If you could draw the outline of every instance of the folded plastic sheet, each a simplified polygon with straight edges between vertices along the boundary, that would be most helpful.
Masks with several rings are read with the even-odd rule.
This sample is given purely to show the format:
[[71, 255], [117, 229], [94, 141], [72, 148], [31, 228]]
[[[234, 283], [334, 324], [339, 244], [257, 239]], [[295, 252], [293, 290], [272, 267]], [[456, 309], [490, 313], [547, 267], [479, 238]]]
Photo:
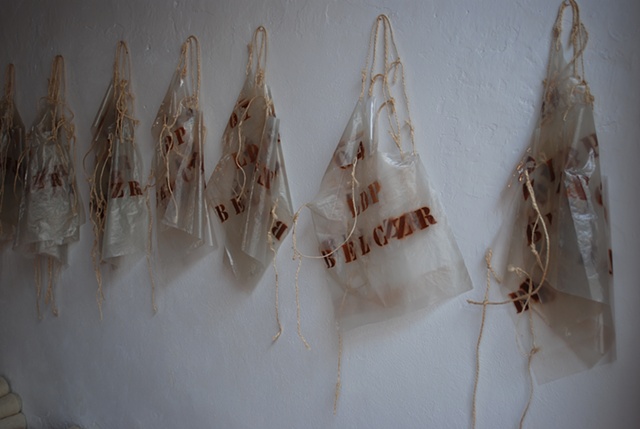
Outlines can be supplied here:
[[26, 154], [23, 158], [26, 172], [20, 207], [18, 231], [15, 245], [17, 249], [36, 257], [35, 273], [39, 305], [44, 271], [48, 286], [44, 303], [51, 304], [52, 313], [57, 313], [53, 296], [54, 279], [61, 267], [68, 263], [68, 245], [79, 240], [80, 227], [85, 221], [82, 201], [78, 193], [75, 169], [75, 130], [71, 120], [73, 116], [66, 103], [65, 71], [63, 56], [57, 55], [53, 62], [47, 96], [42, 99], [33, 125], [29, 131]]
[[194, 36], [190, 36], [182, 46], [179, 63], [152, 127], [152, 134], [156, 143], [156, 151], [153, 163], [152, 175], [155, 181], [156, 197], [156, 212], [158, 247], [161, 263], [169, 262], [179, 256], [203, 247], [210, 248], [215, 245], [210, 216], [205, 197], [204, 162], [204, 153], [205, 129], [199, 103], [200, 77], [200, 49], [198, 41]]
[[[508, 289], [523, 345], [530, 347], [537, 356], [530, 362], [538, 383], [544, 383], [613, 359], [614, 331], [611, 309], [612, 257], [605, 190], [600, 170], [599, 147], [593, 116], [593, 97], [584, 76], [582, 57], [587, 41], [587, 33], [580, 19], [578, 6], [573, 0], [562, 4], [554, 29], [541, 113], [529, 149], [517, 169], [517, 180], [512, 186], [516, 206], [512, 236], [504, 265], [508, 267], [504, 284]], [[570, 6], [574, 9], [570, 39], [574, 54], [568, 62], [565, 58], [562, 37], [562, 18], [564, 10]]]
[[0, 101], [0, 241], [8, 241], [13, 240], [18, 223], [20, 200], [23, 191], [24, 167], [21, 160], [25, 147], [25, 128], [15, 104], [15, 70], [13, 64], [9, 64], [6, 71], [4, 95]]
[[125, 42], [119, 42], [117, 47], [114, 74], [92, 126], [93, 138], [91, 149], [87, 155], [94, 153], [94, 163], [90, 179], [90, 212], [95, 237], [92, 254], [98, 285], [97, 299], [101, 309], [103, 299], [101, 264], [106, 263], [116, 267], [126, 259], [128, 263], [132, 263], [148, 252], [149, 236], [149, 216], [147, 190], [144, 184], [143, 167], [135, 137], [135, 129], [137, 122], [134, 116], [129, 52]]
[[[249, 289], [255, 287], [274, 258], [279, 248], [292, 226], [293, 212], [279, 133], [279, 125], [270, 91], [265, 81], [266, 47], [266, 30], [260, 26], [256, 31], [249, 52], [245, 81], [223, 135], [223, 153], [208, 182], [208, 196], [223, 234], [226, 256], [237, 279]], [[257, 58], [253, 68], [254, 53]]]

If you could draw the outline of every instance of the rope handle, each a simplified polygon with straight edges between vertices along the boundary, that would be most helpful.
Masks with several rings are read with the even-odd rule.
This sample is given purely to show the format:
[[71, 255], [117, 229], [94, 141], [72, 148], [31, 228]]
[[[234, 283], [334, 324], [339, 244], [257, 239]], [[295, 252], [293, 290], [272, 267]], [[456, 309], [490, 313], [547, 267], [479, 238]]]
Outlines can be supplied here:
[[[248, 60], [246, 68], [246, 75], [249, 76], [253, 71], [257, 85], [260, 84], [264, 81], [266, 66], [268, 47], [267, 36], [267, 31], [264, 26], [260, 25], [254, 32], [251, 43], [248, 46]], [[253, 61], [254, 51], [257, 51], [256, 57], [255, 73], [253, 69]]]
[[[588, 33], [583, 23], [580, 18], [580, 11], [576, 0], [564, 0], [560, 6], [556, 20], [554, 25], [552, 34], [555, 51], [562, 51], [563, 46], [562, 39], [562, 23], [565, 9], [572, 8], [572, 23], [569, 38], [569, 42], [573, 49], [572, 59], [568, 62], [567, 67], [573, 67], [573, 75], [584, 82], [585, 78], [584, 60], [583, 56], [588, 40]], [[578, 73], [578, 60], [580, 60], [580, 73]]]
[[66, 93], [65, 67], [64, 58], [62, 55], [56, 55], [52, 63], [51, 75], [50, 75], [48, 87], [48, 98], [53, 102], [64, 104], [64, 100]]
[[190, 97], [193, 101], [195, 110], [199, 108], [199, 98], [201, 82], [201, 52], [199, 40], [195, 35], [190, 35], [183, 44], [181, 48], [180, 60], [178, 66], [182, 77], [186, 77], [188, 72], [190, 79], [196, 83], [193, 93]]
[[[406, 126], [409, 130], [413, 154], [416, 154], [414, 130], [412, 123], [408, 95], [406, 88], [404, 66], [399, 55], [391, 22], [386, 15], [382, 14], [377, 17], [371, 32], [365, 65], [361, 74], [361, 89], [360, 98], [364, 99], [365, 89], [368, 85], [368, 96], [372, 97], [376, 83], [380, 83], [384, 101], [383, 105], [386, 105], [389, 124], [388, 131], [402, 156], [404, 156], [402, 145], [402, 129]], [[399, 72], [402, 86], [402, 95], [407, 114], [407, 118], [401, 126], [396, 107], [396, 101], [392, 95], [391, 86], [396, 84], [398, 79]], [[380, 31], [382, 31], [382, 46], [383, 52], [382, 71], [375, 70], [378, 57]]]
[[131, 65], [130, 54], [127, 43], [122, 40], [117, 43], [115, 59], [114, 64], [114, 77], [113, 75], [114, 84], [118, 84], [122, 79], [130, 83], [131, 77]]

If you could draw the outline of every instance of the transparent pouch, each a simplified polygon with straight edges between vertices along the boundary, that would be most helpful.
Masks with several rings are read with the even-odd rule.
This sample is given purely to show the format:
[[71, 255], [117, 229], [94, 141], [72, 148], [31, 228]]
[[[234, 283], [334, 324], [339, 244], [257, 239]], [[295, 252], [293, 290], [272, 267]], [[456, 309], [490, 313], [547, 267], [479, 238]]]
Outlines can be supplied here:
[[[265, 73], [267, 33], [263, 26], [255, 31], [252, 43], [249, 47], [249, 58], [246, 71], [246, 79], [223, 135], [223, 153], [208, 182], [208, 196], [223, 235], [226, 257], [237, 279], [250, 290], [256, 286], [269, 266], [273, 262], [278, 249], [289, 232], [293, 221], [293, 211], [279, 132], [279, 121], [276, 117], [271, 93], [265, 82]], [[253, 66], [254, 50], [257, 57], [255, 70]]]
[[101, 265], [105, 263], [114, 267], [133, 264], [145, 254], [149, 257], [150, 250], [148, 193], [144, 183], [142, 162], [135, 139], [135, 129], [137, 122], [133, 115], [133, 96], [131, 90], [131, 71], [129, 53], [126, 43], [122, 41], [117, 46], [113, 77], [92, 126], [93, 139], [91, 147], [85, 158], [94, 154], [94, 168], [89, 175], [90, 193], [90, 212], [95, 236], [92, 255], [98, 286], [97, 299], [101, 314], [104, 297], [102, 286], [103, 282]]
[[152, 172], [156, 193], [156, 211], [158, 250], [162, 266], [166, 268], [176, 260], [176, 255], [190, 254], [200, 254], [196, 249], [211, 250], [215, 245], [209, 209], [205, 198], [204, 161], [203, 147], [205, 139], [205, 130], [199, 103], [200, 63], [200, 51], [198, 39], [191, 35], [182, 46], [179, 64], [152, 127], [152, 133], [157, 143]]
[[24, 164], [20, 162], [25, 149], [25, 127], [15, 104], [15, 69], [13, 64], [9, 64], [6, 71], [4, 95], [0, 101], [0, 242], [13, 240], [19, 219], [20, 200], [23, 190], [24, 172]]
[[73, 115], [66, 104], [64, 59], [59, 55], [54, 58], [47, 97], [42, 100], [36, 118], [27, 138], [27, 147], [22, 160], [25, 164], [25, 179], [23, 193], [21, 200], [18, 230], [15, 247], [29, 255], [36, 256], [36, 283], [38, 298], [38, 311], [40, 315], [40, 300], [42, 279], [41, 272], [46, 269], [48, 285], [44, 303], [51, 304], [52, 312], [57, 313], [53, 297], [54, 279], [62, 266], [67, 265], [68, 245], [79, 240], [80, 226], [86, 221], [82, 201], [78, 193], [74, 166], [75, 148], [75, 130], [71, 119]]

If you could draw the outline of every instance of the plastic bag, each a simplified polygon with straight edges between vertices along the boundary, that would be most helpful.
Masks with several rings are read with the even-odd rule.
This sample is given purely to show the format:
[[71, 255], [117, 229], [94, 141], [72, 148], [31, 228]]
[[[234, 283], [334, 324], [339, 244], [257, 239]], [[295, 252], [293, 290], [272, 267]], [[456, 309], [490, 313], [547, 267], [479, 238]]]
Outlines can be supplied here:
[[[324, 175], [319, 192], [308, 206], [311, 211], [315, 231], [328, 272], [339, 337], [338, 370], [334, 406], [336, 414], [341, 385], [342, 331], [433, 306], [471, 289], [470, 278], [437, 196], [430, 187], [424, 167], [416, 150], [402, 63], [399, 57], [388, 16], [380, 15], [373, 26], [365, 69], [362, 73], [362, 85], [360, 97]], [[387, 124], [383, 133], [378, 130], [378, 122], [382, 112]], [[384, 143], [391, 144], [386, 137], [390, 137], [395, 147], [391, 153], [380, 147]], [[405, 152], [402, 143], [408, 136], [411, 141], [411, 151]], [[294, 248], [295, 257], [302, 259], [300, 252]]]
[[[582, 57], [587, 41], [587, 33], [580, 19], [578, 6], [575, 0], [569, 0], [562, 3], [555, 23], [541, 112], [527, 153], [517, 167], [514, 181], [510, 187], [514, 208], [511, 224], [501, 228], [509, 237], [497, 237], [496, 244], [486, 257], [489, 271], [484, 302], [471, 302], [483, 306], [483, 328], [487, 305], [509, 305], [515, 318], [518, 345], [523, 355], [527, 357], [531, 380], [530, 396], [521, 418], [522, 425], [533, 396], [533, 374], [538, 383], [545, 383], [609, 361], [614, 357], [614, 329], [611, 311], [610, 292], [613, 271], [605, 193], [600, 172], [598, 143], [593, 118], [593, 97], [584, 76]], [[573, 51], [571, 60], [566, 62], [561, 38], [563, 13], [568, 6], [574, 11], [570, 38]], [[488, 301], [492, 277], [502, 284], [509, 299], [498, 302]], [[482, 333], [481, 329], [477, 346], [479, 351]]]
[[205, 129], [199, 103], [200, 77], [200, 47], [196, 36], [190, 36], [182, 46], [179, 64], [152, 127], [152, 134], [157, 142], [152, 174], [155, 180], [157, 233], [159, 255], [164, 267], [179, 255], [200, 248], [210, 249], [215, 245], [209, 211], [205, 200], [204, 157], [203, 147], [205, 140]]
[[[429, 184], [425, 170], [415, 149], [413, 130], [407, 105], [398, 106], [391, 93], [401, 91], [403, 102], [407, 102], [402, 64], [399, 59], [390, 23], [386, 15], [379, 15], [371, 35], [371, 48], [373, 55], [368, 75], [363, 71], [362, 93], [323, 178], [319, 192], [310, 204], [316, 234], [329, 276], [335, 310], [341, 326], [346, 329], [396, 316], [416, 309], [430, 307], [472, 288], [469, 276], [438, 199]], [[378, 145], [389, 134], [397, 147], [395, 153], [384, 152]], [[385, 56], [376, 64], [378, 34], [382, 30]], [[378, 133], [376, 126], [380, 114], [388, 120], [388, 129]], [[407, 153], [402, 148], [402, 141], [409, 135], [413, 148]], [[365, 93], [365, 77], [369, 77], [369, 89]], [[404, 115], [407, 120], [401, 124], [399, 118]], [[375, 67], [382, 67], [380, 73], [375, 72]]]
[[45, 304], [50, 304], [52, 312], [57, 315], [54, 297], [54, 279], [62, 266], [67, 264], [68, 245], [79, 240], [80, 227], [84, 222], [84, 211], [82, 201], [78, 193], [74, 166], [75, 150], [75, 130], [71, 120], [73, 116], [66, 103], [64, 58], [59, 55], [54, 58], [48, 89], [48, 95], [42, 99], [36, 118], [27, 138], [27, 153], [24, 160], [26, 167], [24, 187], [20, 207], [18, 231], [15, 245], [20, 250], [36, 257], [35, 268], [38, 310], [40, 316], [40, 302], [42, 279], [42, 271], [46, 269], [47, 289], [44, 299]]
[[[223, 135], [223, 153], [208, 182], [208, 196], [224, 235], [226, 256], [237, 279], [250, 289], [256, 286], [269, 265], [274, 259], [279, 247], [288, 233], [293, 221], [293, 211], [279, 135], [279, 121], [276, 117], [271, 93], [265, 82], [265, 75], [267, 32], [262, 26], [255, 31], [252, 43], [249, 47], [249, 58], [246, 70], [246, 79]], [[258, 50], [255, 71], [253, 67], [254, 49]]]
[[[538, 382], [545, 382], [589, 368], [610, 357], [609, 352], [613, 349], [614, 335], [610, 298], [612, 259], [605, 193], [600, 172], [599, 147], [593, 119], [593, 97], [584, 76], [582, 57], [587, 41], [587, 33], [580, 19], [577, 4], [573, 0], [562, 4], [554, 29], [541, 115], [528, 152], [518, 167], [517, 214], [509, 250], [509, 264], [513, 267], [505, 281], [517, 313], [529, 312], [535, 329], [534, 343], [541, 358], [531, 361]], [[574, 54], [570, 62], [565, 61], [561, 36], [562, 12], [570, 5], [574, 8], [571, 36]]]
[[7, 241], [13, 239], [18, 224], [20, 200], [23, 191], [24, 165], [20, 162], [25, 146], [25, 128], [15, 104], [15, 70], [13, 64], [8, 64], [5, 79], [5, 92], [3, 97], [0, 101], [0, 241]]
[[142, 161], [135, 140], [135, 129], [137, 122], [133, 115], [133, 96], [131, 92], [131, 72], [129, 52], [125, 42], [121, 41], [117, 47], [113, 78], [109, 86], [92, 126], [93, 140], [91, 148], [87, 155], [93, 152], [95, 159], [94, 167], [90, 177], [90, 212], [95, 236], [92, 254], [98, 285], [97, 299], [101, 314], [103, 298], [101, 264], [106, 263], [117, 267], [125, 257], [130, 264], [149, 251], [149, 216], [147, 190], [143, 185]]

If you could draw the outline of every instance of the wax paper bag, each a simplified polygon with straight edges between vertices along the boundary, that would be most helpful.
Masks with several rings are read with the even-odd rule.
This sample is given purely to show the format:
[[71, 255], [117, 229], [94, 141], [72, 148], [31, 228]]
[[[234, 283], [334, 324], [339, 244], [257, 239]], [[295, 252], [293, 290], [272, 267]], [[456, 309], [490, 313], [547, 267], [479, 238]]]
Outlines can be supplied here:
[[89, 177], [90, 189], [90, 212], [95, 237], [92, 254], [98, 285], [97, 297], [100, 308], [104, 297], [102, 285], [101, 263], [117, 266], [126, 258], [130, 264], [147, 253], [149, 241], [149, 217], [147, 189], [141, 185], [143, 178], [142, 162], [135, 138], [135, 129], [137, 122], [133, 115], [133, 96], [131, 90], [131, 72], [129, 52], [126, 43], [122, 41], [117, 46], [113, 77], [92, 126], [93, 138], [91, 149], [86, 155], [93, 154], [95, 160], [93, 170]]
[[200, 49], [198, 39], [191, 35], [182, 46], [179, 64], [152, 127], [152, 135], [157, 143], [152, 173], [155, 180], [156, 196], [156, 217], [159, 255], [162, 263], [169, 262], [177, 256], [203, 247], [210, 248], [215, 245], [209, 211], [205, 200], [204, 153], [205, 129], [199, 103], [200, 79]]
[[20, 200], [23, 191], [24, 165], [20, 162], [25, 148], [25, 128], [15, 104], [15, 70], [13, 64], [8, 64], [5, 79], [5, 91], [0, 103], [0, 241], [7, 241], [13, 239], [18, 224]]
[[75, 169], [75, 130], [71, 120], [73, 116], [66, 103], [65, 69], [63, 56], [57, 55], [53, 62], [47, 97], [42, 98], [34, 123], [29, 132], [27, 140], [27, 154], [24, 160], [26, 167], [24, 187], [20, 207], [18, 230], [15, 244], [18, 249], [36, 257], [36, 284], [38, 296], [40, 299], [43, 270], [46, 270], [47, 284], [47, 292], [44, 298], [46, 304], [51, 304], [52, 313], [58, 314], [53, 297], [54, 279], [62, 266], [67, 264], [68, 248], [70, 244], [79, 240], [80, 227], [84, 222], [84, 211], [82, 201], [78, 193]]
[[[613, 357], [614, 331], [611, 309], [612, 257], [605, 192], [600, 170], [599, 147], [593, 116], [593, 97], [584, 76], [583, 54], [587, 40], [587, 33], [580, 19], [577, 4], [572, 0], [562, 4], [553, 31], [553, 39], [539, 120], [527, 153], [517, 168], [517, 181], [514, 185], [516, 208], [511, 242], [508, 248], [507, 264], [509, 268], [505, 282], [519, 320], [526, 315], [533, 326], [533, 335], [520, 323], [536, 355], [532, 366], [538, 382], [545, 382], [589, 368]], [[574, 9], [570, 38], [574, 55], [566, 62], [561, 35], [563, 10], [570, 6]]]
[[[277, 251], [292, 225], [293, 212], [279, 133], [279, 121], [276, 117], [271, 93], [265, 82], [265, 74], [267, 33], [263, 27], [258, 27], [249, 48], [249, 58], [246, 70], [246, 79], [223, 135], [223, 153], [208, 182], [208, 196], [224, 236], [225, 254], [237, 279], [249, 288], [255, 287], [269, 265], [274, 259]], [[255, 69], [253, 65], [254, 50], [258, 50]]]
[[[466, 268], [437, 196], [430, 185], [424, 167], [416, 151], [402, 68], [388, 18], [382, 14], [377, 20], [371, 36], [371, 52], [367, 61], [368, 73], [364, 70], [361, 95], [325, 173], [318, 193], [310, 204], [315, 231], [329, 276], [335, 310], [341, 326], [345, 329], [403, 314], [416, 309], [430, 307], [470, 289], [471, 285]], [[381, 30], [384, 56], [378, 61], [378, 34]], [[393, 149], [387, 152], [378, 145], [390, 136]], [[403, 150], [401, 141], [411, 139], [411, 151]], [[403, 106], [395, 100], [403, 100]]]

